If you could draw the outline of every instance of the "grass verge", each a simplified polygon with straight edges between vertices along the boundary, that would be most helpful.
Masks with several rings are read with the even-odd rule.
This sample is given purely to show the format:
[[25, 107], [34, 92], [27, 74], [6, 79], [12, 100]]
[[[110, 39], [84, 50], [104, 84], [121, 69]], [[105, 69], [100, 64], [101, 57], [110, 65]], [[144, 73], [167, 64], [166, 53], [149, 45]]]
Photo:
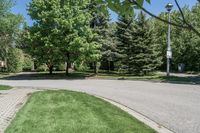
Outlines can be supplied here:
[[12, 87], [3, 85], [0, 85], [0, 90], [7, 90], [12, 89]]
[[6, 133], [29, 133], [27, 132], [36, 133], [97, 133], [154, 133], [157, 132], [142, 123], [125, 112], [107, 102], [95, 97], [82, 93], [67, 91], [47, 91], [43, 92], [37, 92], [32, 95], [26, 104], [17, 114], [15, 118], [5, 132]]

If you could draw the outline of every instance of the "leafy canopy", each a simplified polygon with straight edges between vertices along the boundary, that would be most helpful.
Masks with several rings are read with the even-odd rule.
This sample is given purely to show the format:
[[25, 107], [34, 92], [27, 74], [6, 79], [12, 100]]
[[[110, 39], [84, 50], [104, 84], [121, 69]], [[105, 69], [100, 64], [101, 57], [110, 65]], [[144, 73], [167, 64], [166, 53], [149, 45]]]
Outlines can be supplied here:
[[138, 6], [134, 5], [134, 1], [138, 3], [141, 7], [144, 3], [145, 2], [146, 2], [150, 4], [151, 0], [99, 0], [99, 3], [104, 4], [111, 10], [117, 13], [122, 16], [127, 15], [133, 15], [134, 13], [134, 8], [139, 8]]

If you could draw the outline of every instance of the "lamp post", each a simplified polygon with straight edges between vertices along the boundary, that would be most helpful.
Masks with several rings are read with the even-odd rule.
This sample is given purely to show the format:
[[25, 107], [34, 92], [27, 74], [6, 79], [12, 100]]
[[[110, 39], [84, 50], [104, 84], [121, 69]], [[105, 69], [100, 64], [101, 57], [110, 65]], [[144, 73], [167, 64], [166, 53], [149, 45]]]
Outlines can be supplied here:
[[[170, 60], [172, 57], [171, 43], [170, 36], [170, 31], [171, 33], [170, 29], [171, 31], [170, 24], [168, 24], [168, 35], [167, 50], [167, 54], [166, 52], [167, 58], [167, 76], [170, 76]], [[166, 5], [166, 8], [168, 12], [168, 22], [170, 22], [170, 13], [173, 7], [173, 4], [169, 3]]]

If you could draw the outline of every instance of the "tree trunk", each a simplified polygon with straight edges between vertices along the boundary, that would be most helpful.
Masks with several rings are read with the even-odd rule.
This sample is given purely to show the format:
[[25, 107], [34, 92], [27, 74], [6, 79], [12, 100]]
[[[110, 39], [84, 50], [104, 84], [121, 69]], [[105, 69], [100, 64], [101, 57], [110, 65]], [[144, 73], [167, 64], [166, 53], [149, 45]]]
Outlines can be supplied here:
[[4, 64], [5, 63], [4, 67], [7, 72], [8, 68], [8, 50], [7, 46], [5, 50], [6, 54], [5, 52]]
[[108, 73], [110, 73], [111, 67], [111, 61], [108, 61]]
[[48, 69], [49, 67], [49, 74], [52, 75], [53, 73], [53, 65], [49, 65]]
[[94, 62], [94, 73], [97, 74], [98, 73], [97, 70], [97, 62]]
[[66, 75], [69, 75], [70, 62], [70, 56], [71, 55], [67, 54], [67, 58], [66, 71]]

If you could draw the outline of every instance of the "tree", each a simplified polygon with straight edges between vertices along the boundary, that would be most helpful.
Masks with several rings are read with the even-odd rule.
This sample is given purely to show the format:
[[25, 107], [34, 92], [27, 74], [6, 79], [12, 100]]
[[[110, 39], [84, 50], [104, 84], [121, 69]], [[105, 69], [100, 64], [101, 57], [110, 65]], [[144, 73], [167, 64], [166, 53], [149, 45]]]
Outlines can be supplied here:
[[[104, 43], [103, 40], [105, 40], [105, 35], [107, 32], [106, 28], [107, 29], [108, 28], [109, 14], [107, 8], [106, 9], [103, 5], [99, 4], [97, 0], [93, 0], [95, 1], [90, 1], [89, 6], [88, 4], [88, 9], [92, 17], [91, 21], [90, 22], [90, 27], [91, 27], [93, 31], [96, 35], [94, 39], [95, 42], [102, 48], [104, 47]], [[94, 73], [97, 74], [98, 72], [98, 67], [101, 66], [97, 64], [99, 64], [97, 60], [96, 60], [92, 63], [93, 65]], [[106, 10], [104, 11], [106, 12], [101, 12], [102, 9]], [[102, 54], [102, 50], [101, 48], [101, 52]]]
[[9, 50], [8, 54], [8, 58], [7, 67], [8, 72], [15, 72], [13, 73], [21, 72], [23, 69], [24, 55], [22, 50], [15, 48], [11, 48], [13, 49]]
[[[199, 40], [200, 40], [198, 36], [192, 32], [189, 32], [188, 30], [177, 27], [172, 27], [171, 32], [172, 50], [173, 54], [172, 63], [172, 69], [177, 72], [178, 65], [181, 63], [185, 64], [185, 70], [188, 71], [199, 71], [200, 67], [199, 62], [200, 55], [198, 54], [200, 51]], [[167, 25], [164, 24], [159, 21], [155, 20], [153, 20], [154, 26], [154, 32], [156, 33], [157, 39], [157, 43], [161, 45], [158, 47], [162, 54], [160, 54], [164, 57], [162, 61], [164, 62], [161, 68], [161, 69], [165, 69], [166, 63], [166, 55], [167, 29]], [[198, 22], [199, 22], [199, 17], [198, 17], [200, 13], [198, 12], [199, 8], [199, 4], [196, 4], [191, 11], [188, 7], [184, 7], [182, 10], [187, 20], [191, 20], [192, 25], [194, 25], [198, 30], [200, 26]], [[180, 12], [176, 11], [175, 11], [171, 13], [171, 17], [174, 18], [180, 18], [181, 16]], [[166, 14], [162, 13], [158, 16], [164, 19], [166, 18]], [[180, 23], [180, 21], [177, 22]]]
[[107, 24], [109, 25], [102, 31], [105, 31], [101, 34], [103, 34], [102, 43], [102, 50], [101, 48], [102, 56], [102, 61], [106, 62], [107, 66], [108, 73], [109, 72], [111, 71], [109, 70], [114, 70], [114, 61], [115, 63], [120, 56], [119, 52], [118, 54], [117, 44], [119, 43], [117, 38], [116, 35], [117, 30], [116, 27], [116, 23], [112, 22], [114, 23]]
[[1, 0], [0, 3], [0, 19], [2, 16], [3, 18], [5, 14], [6, 15], [9, 11], [9, 10], [14, 4], [13, 0]]
[[67, 61], [66, 74], [70, 73], [69, 72], [69, 67], [71, 63], [77, 60], [84, 59], [86, 52], [91, 54], [87, 58], [93, 59], [98, 57], [98, 47], [93, 41], [94, 36], [89, 24], [91, 16], [87, 12], [86, 7], [89, 0], [84, 0], [77, 2], [70, 1], [64, 0], [34, 0], [30, 3], [28, 11], [31, 18], [36, 21], [33, 27], [29, 28], [26, 36], [28, 39], [27, 43], [29, 43], [31, 52], [33, 57], [37, 57], [41, 62], [45, 62], [48, 66], [51, 74], [52, 72], [53, 65], [63, 61]]
[[159, 65], [160, 67], [161, 63], [161, 58], [157, 55], [159, 55], [159, 53], [156, 49], [157, 45], [158, 46], [155, 41], [155, 37], [149, 23], [149, 21], [146, 17], [146, 14], [142, 13], [144, 12], [140, 12], [135, 23], [134, 28], [134, 32], [132, 32], [132, 39], [131, 52], [130, 61], [129, 63], [131, 67], [131, 71], [132, 71], [136, 74], [146, 75], [147, 74], [156, 70]]
[[[186, 18], [185, 20], [185, 15], [181, 9], [180, 4], [179, 6], [178, 0], [174, 0], [175, 3], [178, 8], [179, 11], [181, 15], [181, 23], [172, 22], [168, 22], [168, 20], [160, 18], [161, 17], [157, 16], [145, 8], [143, 7], [144, 3], [144, 2], [151, 3], [151, 0], [99, 0], [99, 3], [106, 5], [113, 11], [117, 13], [122, 16], [125, 15], [133, 15], [134, 13], [134, 8], [136, 9], [140, 9], [152, 17], [155, 18], [160, 21], [168, 24], [169, 23], [174, 26], [177, 27], [179, 27], [183, 29], [187, 29], [187, 30], [191, 31], [200, 37], [200, 33], [195, 26], [190, 23]], [[176, 18], [177, 21], [180, 18]], [[196, 0], [199, 2], [200, 2], [200, 0]]]
[[0, 60], [4, 60], [7, 68], [8, 53], [14, 46], [16, 43], [16, 37], [19, 30], [19, 28], [23, 20], [22, 16], [20, 15], [11, 14], [10, 9], [13, 5], [13, 1], [11, 0], [1, 0], [0, 3]]
[[133, 22], [134, 17], [132, 16], [123, 16], [121, 17], [120, 17], [118, 22], [117, 23], [117, 33], [116, 33], [119, 40], [119, 43], [117, 44], [117, 48], [119, 55], [119, 60], [118, 58], [119, 62], [120, 60], [121, 68], [128, 68], [129, 73], [131, 68], [130, 63], [130, 62], [132, 51], [131, 53], [132, 39], [132, 33], [134, 29], [133, 28], [134, 23]]
[[[117, 46], [120, 51], [121, 56], [122, 54], [122, 58], [121, 62], [123, 66], [121, 67], [126, 68], [127, 68], [129, 73], [133, 73], [139, 75], [145, 75], [155, 70], [161, 63], [160, 59], [158, 55], [158, 51], [156, 50], [156, 46], [155, 37], [150, 26], [149, 20], [146, 19], [146, 15], [142, 12], [141, 12], [136, 19], [133, 17], [121, 17], [119, 22], [118, 23], [118, 32], [117, 30], [118, 37], [121, 43]], [[132, 23], [130, 24], [131, 19], [132, 19]], [[129, 25], [129, 28], [126, 27]]]

